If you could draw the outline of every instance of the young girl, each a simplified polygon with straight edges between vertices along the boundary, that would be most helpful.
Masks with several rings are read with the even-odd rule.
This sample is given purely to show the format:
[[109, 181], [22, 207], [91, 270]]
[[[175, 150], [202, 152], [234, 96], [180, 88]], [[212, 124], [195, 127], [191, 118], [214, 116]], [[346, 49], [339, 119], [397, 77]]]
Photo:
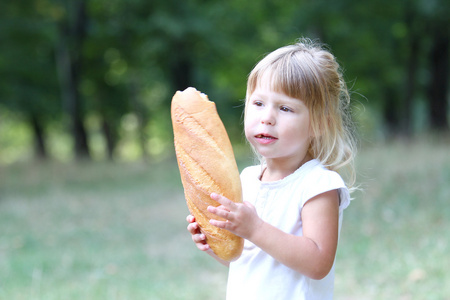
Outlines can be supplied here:
[[[353, 159], [355, 152], [348, 114], [349, 95], [334, 56], [321, 46], [303, 38], [298, 43], [281, 48], [269, 54], [255, 66], [248, 78], [244, 122], [246, 137], [261, 160], [261, 165], [245, 168], [241, 174], [244, 203], [235, 203], [218, 194], [212, 194], [211, 198], [221, 204], [217, 207], [208, 206], [208, 211], [227, 221], [210, 220], [212, 225], [228, 230], [245, 239], [244, 249], [240, 258], [229, 264], [229, 275], [227, 289], [227, 299], [263, 300], [300, 299], [332, 299], [334, 282], [334, 263], [343, 211], [350, 203], [350, 192], [339, 173], [345, 165], [353, 175]], [[189, 231], [198, 248], [219, 260], [210, 249], [194, 218], [191, 214], [187, 218]], [[349, 186], [354, 182], [350, 179]]]

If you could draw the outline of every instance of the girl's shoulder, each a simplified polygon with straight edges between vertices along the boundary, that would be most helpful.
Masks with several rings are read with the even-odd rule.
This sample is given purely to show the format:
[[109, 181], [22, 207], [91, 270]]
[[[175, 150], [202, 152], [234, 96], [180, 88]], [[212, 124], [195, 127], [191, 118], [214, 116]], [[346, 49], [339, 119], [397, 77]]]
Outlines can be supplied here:
[[339, 173], [330, 170], [325, 167], [320, 163], [318, 163], [311, 168], [308, 173], [303, 180], [304, 193], [306, 201], [322, 193], [332, 190], [338, 190], [340, 195], [341, 203], [341, 208], [344, 208], [348, 206], [350, 200], [350, 196], [349, 191], [343, 179]]
[[331, 180], [336, 180], [343, 183], [343, 180], [341, 176], [337, 172], [327, 169], [321, 162], [316, 159], [314, 159], [307, 163], [308, 167], [305, 168], [305, 172], [307, 172], [306, 180], [307, 180], [313, 181], [320, 180], [327, 178]]

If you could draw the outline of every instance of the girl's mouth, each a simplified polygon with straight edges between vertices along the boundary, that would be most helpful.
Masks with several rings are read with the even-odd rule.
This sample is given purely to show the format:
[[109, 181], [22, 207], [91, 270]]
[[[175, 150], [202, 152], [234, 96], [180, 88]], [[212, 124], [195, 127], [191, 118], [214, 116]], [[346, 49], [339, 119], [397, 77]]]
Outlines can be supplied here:
[[264, 144], [268, 144], [273, 142], [277, 140], [277, 138], [267, 134], [259, 134], [254, 136], [259, 143]]

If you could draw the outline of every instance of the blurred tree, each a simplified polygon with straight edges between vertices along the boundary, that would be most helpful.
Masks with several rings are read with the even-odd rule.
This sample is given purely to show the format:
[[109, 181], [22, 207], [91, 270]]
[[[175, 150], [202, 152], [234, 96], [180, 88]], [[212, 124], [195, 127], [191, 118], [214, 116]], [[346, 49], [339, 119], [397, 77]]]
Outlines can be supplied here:
[[449, 124], [447, 115], [448, 109], [448, 101], [447, 97], [448, 93], [449, 73], [449, 40], [448, 31], [446, 34], [444, 28], [449, 28], [450, 24], [445, 25], [447, 26], [437, 28], [433, 35], [433, 42], [430, 52], [429, 50], [430, 71], [431, 75], [428, 89], [429, 95], [429, 108], [430, 114], [429, 116], [431, 128], [435, 130], [448, 130]]
[[[89, 68], [84, 69], [84, 77], [82, 81], [82, 94], [85, 98], [89, 112], [99, 117], [106, 147], [106, 154], [109, 159], [113, 159], [115, 151], [120, 139], [120, 127], [122, 117], [130, 112], [130, 94], [127, 90], [127, 76], [130, 76], [130, 70], [133, 66], [129, 59], [133, 57], [136, 37], [138, 30], [130, 30], [133, 18], [127, 18], [129, 8], [137, 1], [132, 1], [129, 5], [124, 1], [98, 1], [89, 1], [88, 11], [90, 18], [85, 46], [85, 58]], [[143, 68], [142, 63], [138, 67]]]
[[404, 3], [404, 22], [407, 30], [405, 42], [407, 51], [406, 54], [404, 91], [403, 95], [402, 104], [403, 117], [401, 121], [402, 125], [403, 134], [409, 137], [412, 135], [412, 117], [414, 101], [417, 88], [416, 86], [419, 63], [419, 57], [421, 50], [421, 44], [423, 32], [421, 26], [422, 22], [417, 5], [417, 1], [407, 0]]
[[33, 134], [35, 154], [37, 158], [44, 159], [48, 157], [48, 153], [46, 141], [46, 124], [52, 120], [59, 121], [60, 108], [57, 104], [59, 99], [54, 92], [57, 86], [53, 60], [52, 29], [48, 22], [43, 22], [34, 6], [29, 2], [1, 2], [0, 7], [0, 43], [3, 47], [0, 59], [0, 92], [0, 105], [20, 116], [28, 123]]
[[450, 67], [449, 61], [450, 51], [449, 45], [450, 41], [449, 31], [450, 25], [450, 5], [449, 1], [441, 0], [443, 1], [426, 1], [424, 11], [426, 23], [425, 27], [426, 33], [430, 38], [431, 42], [430, 48], [428, 53], [429, 69], [430, 76], [428, 86], [428, 92], [429, 116], [431, 129], [440, 131], [449, 129], [448, 114], [448, 90]]
[[90, 157], [87, 133], [84, 123], [84, 114], [83, 99], [80, 93], [80, 87], [84, 57], [83, 54], [83, 47], [85, 42], [88, 18], [86, 8], [86, 4], [84, 0], [68, 0], [60, 2], [60, 8], [63, 12], [57, 23], [58, 31], [56, 50], [56, 61], [62, 96], [65, 105], [64, 106], [71, 119], [71, 128], [75, 146], [75, 156], [79, 159], [85, 159]]
[[[328, 4], [324, 1], [317, 1], [300, 9], [298, 14], [306, 16], [300, 19], [304, 27], [330, 45], [345, 68], [346, 77], [350, 79], [350, 86], [359, 91], [368, 98], [370, 105], [380, 111], [383, 118], [382, 124], [386, 125], [386, 135], [391, 136], [401, 135], [412, 136], [414, 129], [414, 110], [419, 104], [419, 100], [426, 97], [426, 81], [423, 74], [429, 73], [433, 87], [428, 88], [428, 96], [435, 95], [435, 100], [429, 100], [429, 113], [434, 115], [429, 117], [431, 126], [437, 128], [432, 122], [447, 124], [448, 100], [447, 92], [448, 80], [448, 63], [449, 54], [445, 39], [448, 35], [448, 1], [403, 0], [397, 1], [380, 0], [368, 2], [356, 2], [349, 0], [339, 0]], [[433, 41], [435, 35], [439, 35], [438, 42]], [[441, 114], [438, 118], [437, 111]]]
[[[240, 143], [242, 126], [240, 110], [245, 93], [246, 76], [257, 61], [265, 54], [302, 36], [320, 39], [329, 45], [343, 67], [349, 86], [366, 97], [370, 106], [382, 116], [387, 133], [412, 135], [420, 101], [427, 101], [427, 111], [419, 113], [428, 116], [431, 128], [448, 129], [448, 76], [449, 70], [448, 1], [440, 0], [383, 0], [356, 2], [349, 0], [323, 1], [298, 1], [278, 0], [242, 1], [163, 0], [155, 1], [133, 0], [28, 0], [20, 2], [1, 2], [0, 13], [0, 41], [4, 47], [0, 59], [0, 94], [1, 106], [27, 120], [35, 138], [36, 153], [44, 158], [47, 154], [45, 135], [52, 122], [62, 123], [70, 115], [75, 157], [90, 157], [92, 148], [90, 136], [99, 131], [103, 138], [107, 157], [112, 160], [126, 138], [139, 145], [141, 155], [149, 157], [160, 139], [171, 139], [169, 107], [171, 97], [176, 90], [194, 86], [207, 93], [214, 100], [232, 138]], [[137, 120], [132, 132], [123, 130], [124, 120]]]

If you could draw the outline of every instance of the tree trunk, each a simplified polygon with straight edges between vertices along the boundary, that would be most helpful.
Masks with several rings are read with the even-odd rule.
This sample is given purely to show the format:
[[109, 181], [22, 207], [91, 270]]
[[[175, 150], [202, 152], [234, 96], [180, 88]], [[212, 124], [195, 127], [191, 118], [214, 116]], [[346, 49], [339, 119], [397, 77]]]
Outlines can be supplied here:
[[31, 113], [29, 117], [30, 122], [34, 135], [34, 150], [36, 158], [40, 160], [46, 160], [48, 157], [47, 150], [45, 144], [45, 139], [44, 130], [41, 122], [37, 115], [33, 113]]
[[385, 99], [382, 111], [384, 123], [386, 127], [386, 134], [388, 138], [395, 138], [400, 132], [401, 124], [399, 115], [398, 94], [396, 89], [390, 87], [386, 87], [385, 92]]
[[177, 55], [173, 57], [173, 62], [172, 60], [169, 68], [171, 73], [171, 80], [175, 90], [183, 90], [193, 84], [192, 79], [193, 67], [191, 59], [189, 56], [189, 46], [184, 42], [180, 42], [175, 44], [177, 51]]
[[447, 33], [448, 28], [442, 28], [437, 26], [433, 34], [433, 44], [429, 56], [431, 76], [428, 90], [430, 122], [431, 129], [440, 131], [449, 130], [447, 113], [448, 111], [448, 101], [447, 97], [448, 93], [449, 69], [449, 37]]
[[[87, 133], [83, 123], [82, 102], [79, 91], [79, 86], [82, 58], [82, 46], [85, 38], [86, 26], [86, 6], [83, 0], [71, 2], [73, 7], [67, 8], [67, 18], [60, 23], [59, 38], [59, 43], [56, 50], [58, 74], [59, 78], [64, 106], [71, 119], [71, 127], [72, 135], [74, 139], [75, 155], [77, 159], [83, 159], [90, 158], [90, 155], [87, 138]], [[72, 10], [74, 15], [71, 17]]]
[[143, 160], [147, 162], [150, 156], [147, 150], [147, 136], [145, 132], [145, 128], [148, 121], [148, 117], [145, 109], [141, 103], [139, 97], [139, 92], [138, 83], [135, 77], [130, 81], [130, 99], [132, 106], [137, 118], [138, 124], [137, 131], [138, 129], [138, 135], [139, 143], [142, 152]]
[[113, 160], [113, 156], [116, 143], [116, 139], [114, 138], [110, 124], [107, 121], [105, 116], [103, 116], [102, 119], [102, 131], [106, 141], [107, 153], [108, 158], [109, 160]]
[[415, 93], [416, 77], [417, 72], [420, 46], [419, 42], [420, 40], [420, 33], [417, 32], [418, 28], [416, 19], [416, 15], [412, 3], [407, 1], [405, 21], [408, 28], [408, 44], [409, 54], [407, 60], [405, 82], [403, 103], [402, 112], [403, 112], [402, 119], [402, 129], [403, 133], [406, 137], [410, 137], [412, 134], [412, 121], [413, 106]]

